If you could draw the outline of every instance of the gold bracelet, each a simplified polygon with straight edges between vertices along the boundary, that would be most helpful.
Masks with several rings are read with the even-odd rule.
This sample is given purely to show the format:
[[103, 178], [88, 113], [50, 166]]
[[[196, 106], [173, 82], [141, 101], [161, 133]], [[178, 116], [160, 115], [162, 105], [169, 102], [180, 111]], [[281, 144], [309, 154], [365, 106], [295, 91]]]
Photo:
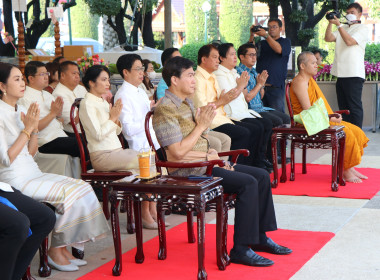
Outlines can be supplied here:
[[27, 132], [24, 128], [21, 132], [25, 134], [27, 137], [29, 141], [31, 137], [29, 132]]

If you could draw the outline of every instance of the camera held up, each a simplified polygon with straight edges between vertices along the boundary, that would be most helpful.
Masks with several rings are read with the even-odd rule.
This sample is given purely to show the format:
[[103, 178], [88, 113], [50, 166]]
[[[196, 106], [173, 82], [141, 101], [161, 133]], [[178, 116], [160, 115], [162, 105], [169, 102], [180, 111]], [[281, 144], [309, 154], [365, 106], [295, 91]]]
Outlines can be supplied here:
[[268, 28], [260, 26], [261, 25], [256, 25], [258, 26], [254, 26], [251, 28], [251, 32], [254, 33], [259, 31], [259, 29], [263, 29], [267, 31], [268, 31]]
[[338, 10], [336, 10], [331, 12], [330, 12], [326, 14], [326, 18], [327, 20], [331, 20], [335, 18], [333, 17], [340, 18], [341, 15], [340, 14]]

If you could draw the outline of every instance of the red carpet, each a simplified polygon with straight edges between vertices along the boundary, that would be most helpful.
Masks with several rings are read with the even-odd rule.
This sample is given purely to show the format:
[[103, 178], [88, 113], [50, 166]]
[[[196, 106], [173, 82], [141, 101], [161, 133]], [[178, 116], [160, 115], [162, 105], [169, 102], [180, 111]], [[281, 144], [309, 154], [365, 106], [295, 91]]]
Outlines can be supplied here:
[[[332, 197], [358, 199], [371, 199], [376, 193], [380, 191], [380, 177], [378, 169], [370, 168], [359, 168], [356, 170], [370, 178], [367, 180], [363, 180], [363, 182], [359, 184], [351, 183], [346, 183], [346, 186], [339, 186], [339, 190], [336, 192], [331, 191], [331, 166], [327, 165], [307, 164], [307, 174], [302, 174], [302, 164], [296, 164], [295, 171], [295, 181], [289, 181], [290, 173], [290, 163], [287, 167], [287, 179], [286, 183], [279, 183], [277, 188], [272, 189], [272, 193], [278, 195], [284, 195], [303, 196], [301, 195], [316, 197]], [[281, 175], [281, 170], [279, 170], [279, 180]], [[273, 180], [273, 175], [270, 176]]]
[[[219, 271], [216, 265], [215, 232], [215, 225], [206, 224], [206, 258], [205, 265], [209, 280], [228, 280], [235, 279], [244, 280], [261, 279], [259, 280], [268, 279], [275, 280], [288, 279], [293, 275], [335, 235], [333, 233], [284, 230], [278, 230], [267, 235], [278, 243], [293, 249], [293, 254], [286, 256], [281, 256], [264, 253], [260, 254], [273, 260], [276, 263], [271, 267], [262, 268], [258, 267], [250, 267], [242, 265], [232, 264], [224, 271]], [[145, 260], [143, 264], [134, 263], [135, 249], [129, 251], [123, 255], [123, 270], [121, 276], [116, 278], [112, 276], [112, 269], [114, 260], [102, 266], [80, 278], [80, 280], [119, 279], [126, 279], [153, 280], [157, 279], [178, 280], [192, 280], [196, 279], [197, 271], [197, 243], [187, 244], [186, 223], [182, 223], [167, 232], [168, 248], [168, 255], [167, 259], [163, 261], [157, 259], [158, 247], [158, 237], [154, 238], [144, 244], [144, 248]], [[228, 239], [229, 251], [232, 244], [233, 230], [233, 226], [229, 226], [228, 233]]]

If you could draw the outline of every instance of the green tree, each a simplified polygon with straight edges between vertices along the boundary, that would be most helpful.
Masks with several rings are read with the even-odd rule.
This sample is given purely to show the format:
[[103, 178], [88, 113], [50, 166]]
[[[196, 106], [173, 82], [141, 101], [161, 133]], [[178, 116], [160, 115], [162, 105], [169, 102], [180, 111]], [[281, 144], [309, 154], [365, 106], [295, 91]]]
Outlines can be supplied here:
[[71, 16], [72, 34], [74, 38], [77, 37], [77, 38], [86, 37], [98, 40], [98, 32], [99, 16], [91, 14], [87, 3], [83, 0], [77, 0], [77, 7], [71, 11]]
[[[186, 36], [186, 43], [204, 42], [204, 38], [205, 36], [204, 32], [205, 16], [202, 10], [202, 4], [207, 0], [194, 0], [192, 1], [185, 1], [185, 16], [186, 28], [185, 32]], [[207, 16], [207, 24], [208, 42], [219, 38], [218, 30], [217, 21], [216, 4], [216, 0], [210, 0], [211, 9]]]
[[221, 0], [220, 3], [220, 36], [222, 42], [226, 42], [233, 43], [236, 49], [242, 44], [246, 42], [249, 38], [250, 31], [250, 27], [252, 24], [252, 10], [253, 8], [251, 0], [239, 0], [235, 1], [225, 0]]
[[[278, 7], [281, 6], [286, 28], [286, 37], [290, 39], [293, 46], [300, 46], [304, 48], [308, 46], [311, 39], [315, 37], [316, 35], [314, 28], [324, 18], [327, 11], [332, 10], [332, 1], [318, 0], [258, 0], [263, 3], [267, 3], [270, 9], [270, 18], [278, 18]], [[339, 0], [339, 9], [344, 10], [351, 1], [349, 0]], [[320, 10], [316, 13], [313, 11], [316, 3], [320, 3]]]
[[[132, 50], [137, 49], [138, 39], [138, 29], [140, 29], [142, 34], [144, 45], [154, 48], [155, 45], [152, 27], [152, 10], [157, 4], [159, 0], [106, 0], [108, 1], [100, 0], [85, 0], [89, 5], [91, 13], [98, 15], [107, 17], [107, 23], [114, 29], [118, 36], [119, 43], [127, 50]], [[127, 37], [124, 20], [126, 19], [133, 22], [133, 28], [129, 37]], [[132, 15], [127, 14], [128, 4], [133, 12]]]

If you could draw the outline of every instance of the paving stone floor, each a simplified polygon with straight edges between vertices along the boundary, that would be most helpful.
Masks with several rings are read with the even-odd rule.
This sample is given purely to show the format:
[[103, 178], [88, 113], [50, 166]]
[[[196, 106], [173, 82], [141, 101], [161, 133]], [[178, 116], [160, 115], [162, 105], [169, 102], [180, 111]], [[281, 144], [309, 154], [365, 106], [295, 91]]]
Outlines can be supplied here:
[[[325, 246], [290, 279], [294, 280], [318, 279], [334, 279], [365, 280], [380, 279], [380, 192], [370, 200], [365, 200], [334, 198], [323, 198], [300, 196], [274, 196], [276, 214], [279, 228], [296, 230], [325, 231], [333, 232], [337, 235]], [[75, 279], [114, 258], [112, 237], [109, 233], [106, 238], [86, 245], [86, 258], [89, 264], [77, 272], [65, 273], [54, 270], [48, 279], [70, 280]], [[370, 139], [369, 145], [366, 149], [360, 167], [367, 167], [380, 168], [380, 132], [373, 133], [365, 129], [367, 135]], [[324, 164], [331, 164], [331, 155], [327, 150], [308, 151], [308, 162]], [[125, 226], [126, 222], [121, 213], [121, 230], [123, 242], [123, 253], [135, 247], [135, 237], [126, 233]], [[172, 215], [166, 218], [173, 227], [185, 221], [185, 216]], [[32, 275], [37, 279], [44, 279], [37, 276], [38, 257], [35, 257], [32, 264]], [[156, 231], [144, 230], [144, 241], [149, 240], [157, 235]], [[214, 223], [215, 215], [209, 212], [206, 216], [208, 223]], [[234, 210], [230, 210], [229, 223], [233, 223]], [[296, 162], [300, 162], [300, 153], [296, 153]]]

